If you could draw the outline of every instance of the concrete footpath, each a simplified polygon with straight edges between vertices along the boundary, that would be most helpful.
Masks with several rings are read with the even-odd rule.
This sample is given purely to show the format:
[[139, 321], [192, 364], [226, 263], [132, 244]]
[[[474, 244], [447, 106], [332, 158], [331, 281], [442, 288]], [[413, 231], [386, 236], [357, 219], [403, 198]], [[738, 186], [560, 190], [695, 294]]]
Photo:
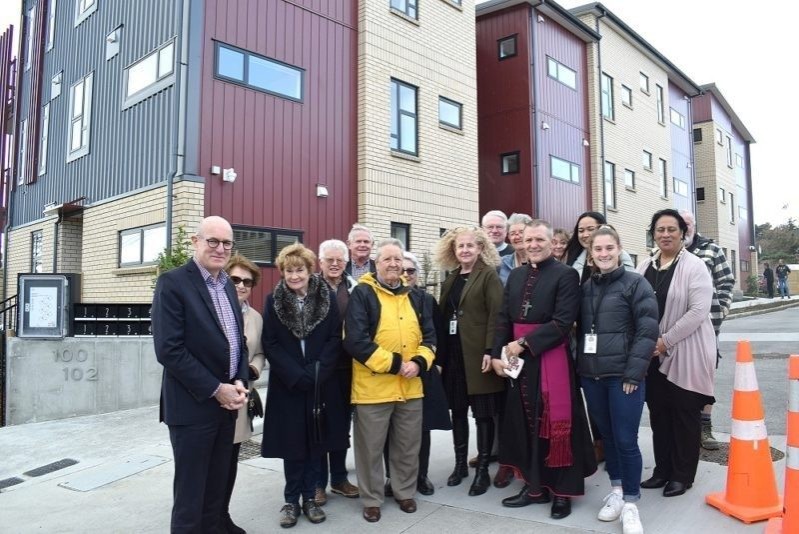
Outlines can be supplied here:
[[[102, 415], [0, 428], [0, 481], [17, 476], [24, 482], [7, 487], [0, 494], [0, 533], [57, 532], [129, 532], [144, 533], [167, 532], [169, 525], [173, 463], [167, 428], [158, 422], [158, 408], [152, 407]], [[435, 532], [459, 534], [505, 532], [575, 533], [579, 532], [622, 533], [620, 522], [602, 523], [595, 518], [609, 485], [603, 469], [586, 480], [586, 495], [573, 502], [573, 514], [560, 521], [549, 519], [549, 505], [534, 505], [520, 509], [503, 508], [499, 500], [520, 490], [519, 481], [502, 490], [492, 488], [480, 498], [467, 496], [470, 480], [453, 489], [445, 485], [453, 464], [450, 432], [433, 431], [430, 477], [437, 489], [431, 497], [418, 496], [419, 508], [416, 514], [403, 514], [391, 500], [384, 504], [382, 521], [373, 525], [362, 520], [360, 501], [332, 495], [325, 507], [327, 522], [314, 526], [302, 517], [293, 532], [378, 532], [382, 534]], [[640, 511], [646, 533], [762, 533], [764, 524], [746, 525], [724, 515], [704, 503], [705, 494], [725, 489], [726, 468], [714, 463], [700, 462], [696, 484], [683, 496], [665, 499], [659, 490], [644, 490]], [[256, 457], [241, 462], [231, 510], [235, 521], [250, 533], [278, 532], [278, 512], [282, 504], [283, 477], [281, 461]], [[640, 437], [644, 460], [644, 479], [651, 475], [653, 461], [650, 429], [642, 425]], [[36, 477], [22, 474], [65, 458], [78, 462], [73, 465]], [[785, 451], [785, 436], [770, 436], [770, 445]], [[783, 484], [784, 462], [774, 463], [780, 492]], [[719, 439], [728, 440], [727, 435], [716, 433]], [[352, 470], [351, 453], [347, 461]]]

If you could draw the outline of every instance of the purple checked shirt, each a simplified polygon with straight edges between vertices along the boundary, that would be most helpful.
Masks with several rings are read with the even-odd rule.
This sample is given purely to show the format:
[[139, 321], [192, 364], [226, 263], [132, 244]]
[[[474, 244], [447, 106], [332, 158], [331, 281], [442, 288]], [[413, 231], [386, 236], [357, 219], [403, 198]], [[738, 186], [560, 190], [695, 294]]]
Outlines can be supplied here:
[[219, 320], [223, 328], [229, 343], [230, 351], [229, 358], [230, 372], [229, 376], [233, 379], [238, 371], [238, 367], [240, 355], [240, 336], [233, 308], [227, 296], [225, 289], [229, 277], [225, 271], [221, 271], [216, 279], [195, 259], [194, 261], [198, 267], [203, 278], [212, 300]]

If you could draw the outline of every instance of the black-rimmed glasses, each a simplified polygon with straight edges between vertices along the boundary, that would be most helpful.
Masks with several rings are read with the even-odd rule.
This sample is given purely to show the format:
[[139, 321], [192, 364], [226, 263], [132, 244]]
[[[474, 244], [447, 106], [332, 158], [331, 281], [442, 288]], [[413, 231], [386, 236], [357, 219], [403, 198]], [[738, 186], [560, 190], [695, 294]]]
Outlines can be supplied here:
[[224, 250], [231, 250], [235, 246], [235, 242], [231, 240], [221, 240], [214, 238], [205, 238], [206, 243], [210, 248], [214, 249], [218, 248], [220, 244], [222, 245]]

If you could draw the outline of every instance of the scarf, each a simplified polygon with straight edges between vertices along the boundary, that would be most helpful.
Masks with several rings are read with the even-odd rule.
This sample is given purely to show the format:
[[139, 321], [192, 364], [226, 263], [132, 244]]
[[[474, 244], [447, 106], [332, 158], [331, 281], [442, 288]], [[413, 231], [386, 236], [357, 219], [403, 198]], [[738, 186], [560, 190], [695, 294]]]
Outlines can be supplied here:
[[296, 338], [305, 339], [324, 318], [328, 315], [330, 303], [330, 291], [328, 286], [317, 273], [310, 276], [308, 289], [302, 307], [297, 294], [287, 288], [283, 279], [278, 283], [273, 294], [275, 312], [281, 323], [289, 329]]

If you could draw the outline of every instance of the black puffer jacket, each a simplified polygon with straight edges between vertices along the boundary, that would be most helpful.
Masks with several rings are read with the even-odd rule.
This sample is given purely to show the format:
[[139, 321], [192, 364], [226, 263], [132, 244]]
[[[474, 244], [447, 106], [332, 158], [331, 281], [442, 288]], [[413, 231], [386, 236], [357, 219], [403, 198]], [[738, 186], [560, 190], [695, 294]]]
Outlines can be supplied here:
[[[581, 376], [589, 378], [622, 377], [623, 381], [638, 385], [644, 378], [659, 334], [658, 309], [655, 295], [650, 285], [640, 274], [620, 268], [608, 274], [594, 276], [582, 285], [581, 312], [578, 327], [578, 371]], [[585, 335], [591, 331], [592, 323], [597, 336], [597, 354], [584, 354]]]

